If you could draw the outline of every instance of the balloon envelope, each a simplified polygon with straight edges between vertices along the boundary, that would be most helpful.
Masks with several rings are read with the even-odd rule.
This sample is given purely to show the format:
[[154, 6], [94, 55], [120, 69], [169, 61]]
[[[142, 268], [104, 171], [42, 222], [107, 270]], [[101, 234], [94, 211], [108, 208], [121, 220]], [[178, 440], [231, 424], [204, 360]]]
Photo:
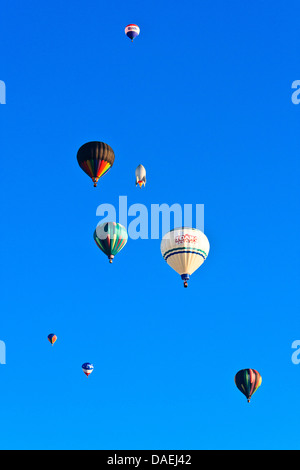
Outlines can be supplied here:
[[237, 387], [246, 397], [249, 403], [253, 395], [261, 385], [262, 381], [262, 378], [258, 371], [251, 369], [243, 369], [238, 372], [235, 377], [235, 383]]
[[96, 188], [98, 180], [108, 172], [113, 165], [115, 159], [115, 155], [113, 149], [108, 145], [102, 142], [89, 142], [83, 145], [78, 151], [77, 155], [77, 159], [78, 163], [81, 168], [93, 181]]
[[97, 245], [101, 250], [104, 253], [108, 256], [110, 263], [112, 263], [114, 256], [121, 251], [126, 244], [128, 239], [128, 235], [125, 227], [118, 223], [112, 222], [108, 222], [97, 226], [97, 227], [94, 233], [94, 239]]
[[207, 257], [210, 249], [210, 245], [208, 240], [204, 233], [197, 229], [187, 227], [183, 227], [172, 230], [163, 237], [161, 244], [161, 252], [164, 259], [181, 277], [184, 282], [184, 286], [187, 287], [187, 282], [192, 274], [203, 264]]

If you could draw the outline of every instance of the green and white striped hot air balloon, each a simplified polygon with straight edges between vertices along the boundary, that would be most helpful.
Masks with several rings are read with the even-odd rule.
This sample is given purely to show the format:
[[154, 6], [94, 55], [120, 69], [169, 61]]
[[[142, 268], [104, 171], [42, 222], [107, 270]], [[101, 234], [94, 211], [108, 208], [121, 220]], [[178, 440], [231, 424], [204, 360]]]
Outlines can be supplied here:
[[112, 222], [108, 222], [97, 226], [97, 227], [94, 233], [94, 239], [97, 245], [108, 257], [111, 264], [115, 255], [121, 251], [126, 244], [128, 239], [128, 235], [125, 227], [118, 223]]
[[184, 282], [184, 287], [188, 287], [188, 281], [191, 275], [203, 264], [207, 257], [210, 249], [210, 245], [208, 240], [204, 233], [197, 229], [186, 227], [181, 227], [168, 232], [163, 238], [161, 244], [161, 252], [164, 259], [181, 277]]

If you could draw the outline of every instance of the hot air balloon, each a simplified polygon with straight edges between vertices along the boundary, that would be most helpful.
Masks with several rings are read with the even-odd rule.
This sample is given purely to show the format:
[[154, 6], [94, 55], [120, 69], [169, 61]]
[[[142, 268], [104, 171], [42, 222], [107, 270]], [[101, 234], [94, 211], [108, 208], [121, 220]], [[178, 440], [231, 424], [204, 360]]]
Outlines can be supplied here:
[[134, 39], [138, 36], [139, 36], [140, 32], [140, 27], [135, 24], [128, 24], [125, 29], [125, 34], [131, 39], [132, 43]]
[[106, 174], [113, 165], [115, 159], [115, 155], [113, 149], [108, 145], [102, 142], [88, 142], [78, 149], [77, 158], [79, 165], [84, 172], [92, 179], [94, 183], [94, 187], [96, 187], [99, 179]]
[[91, 364], [89, 363], [85, 363], [82, 365], [82, 369], [84, 373], [87, 377], [93, 372], [94, 368], [95, 367]]
[[253, 394], [254, 394], [261, 385], [262, 381], [262, 378], [258, 371], [251, 369], [243, 369], [238, 372], [235, 377], [235, 383], [237, 387], [246, 397], [249, 404]]
[[94, 233], [94, 239], [97, 245], [109, 258], [109, 262], [112, 263], [115, 255], [121, 251], [126, 244], [128, 239], [128, 235], [125, 227], [118, 223], [112, 222], [109, 222], [99, 225], [98, 225]]
[[48, 340], [53, 346], [54, 344], [57, 340], [57, 336], [54, 334], [49, 334], [48, 336]]
[[188, 287], [188, 281], [191, 275], [203, 264], [207, 257], [210, 249], [210, 245], [208, 240], [204, 233], [197, 229], [187, 227], [183, 227], [172, 230], [163, 237], [161, 244], [161, 252], [164, 259], [181, 277], [184, 282], [184, 287]]
[[139, 165], [136, 169], [135, 173], [136, 179], [136, 186], [139, 185], [140, 189], [144, 183], [144, 187], [146, 183], [146, 171], [143, 165]]

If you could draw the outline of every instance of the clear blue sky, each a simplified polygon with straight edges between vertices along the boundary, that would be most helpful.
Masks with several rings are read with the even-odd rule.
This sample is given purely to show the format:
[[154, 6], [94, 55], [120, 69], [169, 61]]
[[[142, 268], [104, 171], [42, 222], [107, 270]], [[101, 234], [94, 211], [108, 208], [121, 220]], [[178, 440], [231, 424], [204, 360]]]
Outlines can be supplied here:
[[[1, 76], [7, 86], [7, 104], [0, 106], [1, 210], [1, 258], [0, 339], [7, 344], [7, 365], [0, 365], [0, 448], [5, 449], [260, 449], [299, 448], [300, 368], [291, 362], [292, 342], [300, 338], [299, 311], [299, 149], [300, 107], [291, 103], [291, 83], [299, 78], [299, 2], [190, 1], [88, 1], [19, 2], [4, 0], [0, 9]], [[96, 210], [100, 203], [117, 204], [119, 195], [128, 195], [128, 204], [178, 203], [205, 204], [205, 231], [212, 249], [204, 265], [192, 276], [189, 289], [183, 289], [181, 280], [161, 258], [160, 240], [130, 240], [111, 267], [91, 238], [98, 221]], [[89, 140], [100, 140], [112, 145], [116, 156], [114, 168], [101, 180], [96, 190], [76, 162], [77, 149]], [[264, 382], [249, 406], [234, 384], [234, 375], [240, 368], [259, 369]], [[144, 190], [134, 188], [134, 170], [141, 162], [147, 169], [148, 182]], [[139, 23], [141, 36], [132, 44], [123, 34], [127, 23]], [[80, 370], [83, 362], [92, 362], [96, 369], [88, 380]], [[55, 332], [59, 339], [53, 348], [47, 341], [47, 334]]]

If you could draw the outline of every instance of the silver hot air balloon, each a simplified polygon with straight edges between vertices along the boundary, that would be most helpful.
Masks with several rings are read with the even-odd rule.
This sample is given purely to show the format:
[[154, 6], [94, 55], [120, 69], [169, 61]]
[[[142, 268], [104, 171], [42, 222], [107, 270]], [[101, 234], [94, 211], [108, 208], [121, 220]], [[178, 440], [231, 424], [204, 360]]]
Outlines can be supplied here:
[[145, 187], [146, 181], [146, 171], [143, 165], [139, 165], [136, 169], [135, 173], [136, 181], [136, 186], [139, 185], [139, 187], [142, 187], [143, 183]]

